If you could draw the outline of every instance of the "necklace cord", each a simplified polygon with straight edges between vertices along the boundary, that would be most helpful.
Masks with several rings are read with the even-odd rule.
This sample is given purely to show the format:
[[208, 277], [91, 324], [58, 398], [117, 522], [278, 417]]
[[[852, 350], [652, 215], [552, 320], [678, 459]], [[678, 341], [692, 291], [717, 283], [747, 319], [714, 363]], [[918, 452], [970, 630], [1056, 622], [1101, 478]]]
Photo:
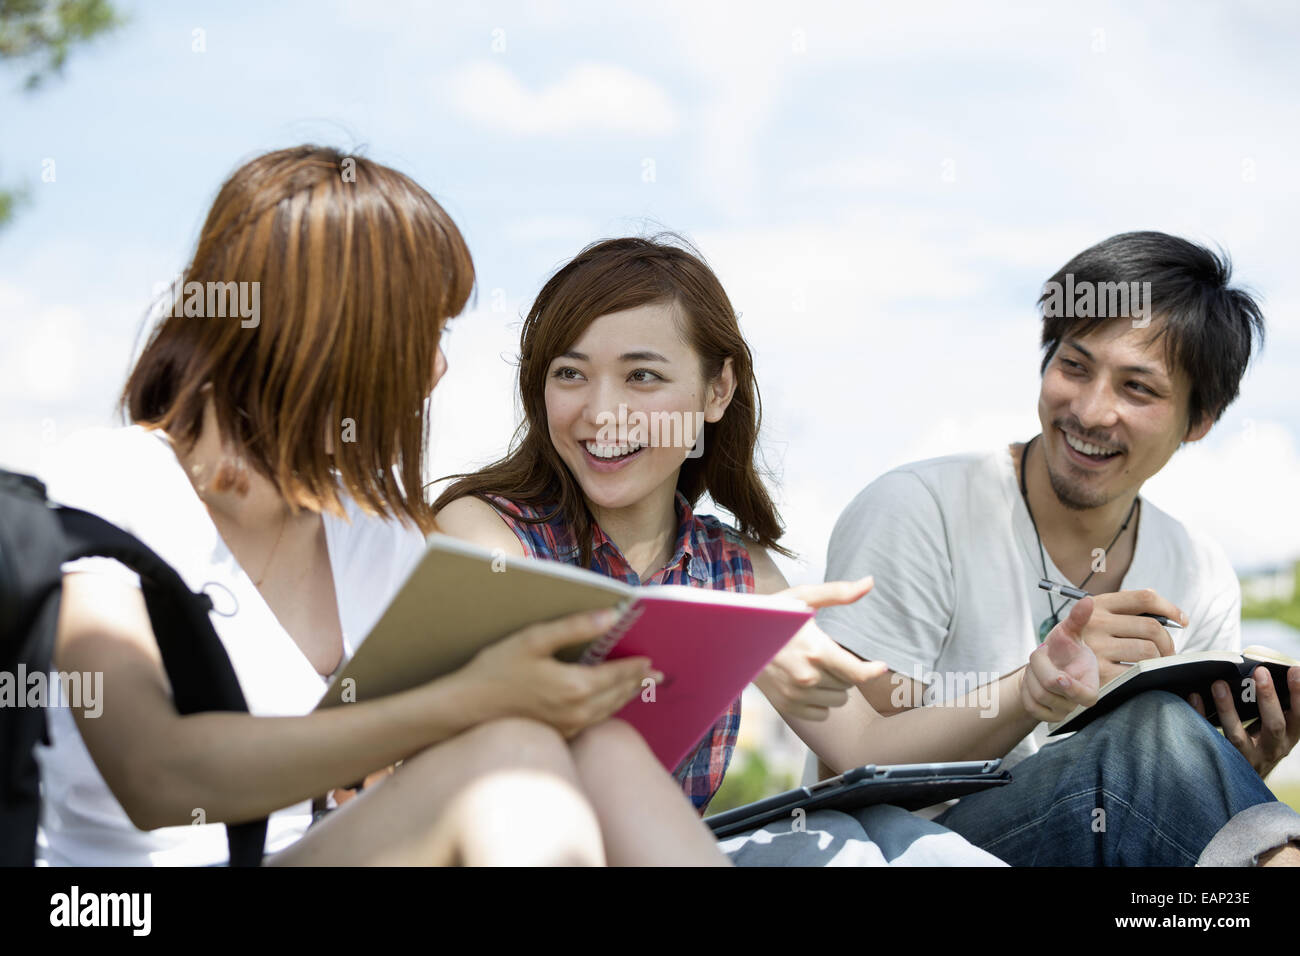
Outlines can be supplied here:
[[[1019, 487], [1031, 522], [1039, 548], [1043, 579], [1048, 581], [1049, 577], [1046, 567], [1045, 550], [1029, 501], [1027, 491], [1027, 458], [1030, 446], [1040, 437], [1035, 436], [1023, 445], [1020, 460]], [[1103, 559], [1128, 527], [1133, 517], [1140, 499], [1136, 495], [1123, 523], [1103, 552]], [[1054, 625], [1059, 622], [1059, 614], [1064, 605], [1059, 609], [1053, 604], [1050, 591], [1046, 596]], [[1095, 566], [1078, 586], [1082, 590], [1097, 571]]]

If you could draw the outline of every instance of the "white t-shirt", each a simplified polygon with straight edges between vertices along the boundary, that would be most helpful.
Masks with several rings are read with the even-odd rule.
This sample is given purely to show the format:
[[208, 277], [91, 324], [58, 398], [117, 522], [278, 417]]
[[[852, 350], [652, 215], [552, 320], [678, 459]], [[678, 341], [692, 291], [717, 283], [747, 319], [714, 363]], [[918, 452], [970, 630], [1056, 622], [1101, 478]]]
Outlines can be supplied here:
[[[893, 671], [921, 681], [935, 700], [946, 700], [1023, 667], [1038, 644], [1038, 625], [1050, 614], [1049, 595], [1036, 586], [1043, 573], [1037, 538], [1020, 491], [1010, 453], [1005, 446], [991, 453], [957, 455], [905, 465], [881, 476], [855, 498], [837, 522], [828, 549], [826, 580], [853, 580], [872, 573], [875, 589], [857, 604], [822, 609], [816, 619], [827, 634], [861, 657], [886, 662]], [[1240, 587], [1236, 576], [1218, 544], [1194, 533], [1143, 498], [1133, 559], [1122, 583], [1122, 589], [1152, 588], [1189, 615], [1189, 627], [1171, 630], [1176, 651], [1240, 648]], [[1034, 753], [1047, 738], [1045, 724], [1008, 754], [1005, 767]], [[1068, 581], [1046, 554], [1048, 578]], [[1064, 599], [1050, 595], [1058, 610]]]
[[[252, 715], [265, 716], [303, 715], [314, 709], [327, 684], [302, 653], [228, 550], [162, 431], [134, 427], [85, 431], [61, 445], [54, 466], [43, 475], [51, 500], [93, 512], [134, 534], [172, 565], [192, 590], [207, 592], [216, 607], [210, 618], [229, 656]], [[68, 706], [49, 710], [50, 745], [36, 748], [43, 790], [39, 857], [48, 865], [201, 865], [223, 862], [229, 857], [224, 827], [218, 824], [185, 825], [142, 831], [136, 828], [102, 779], [81, 738]], [[348, 496], [343, 498], [349, 521], [326, 514], [323, 519], [346, 656], [354, 652], [423, 553], [424, 537], [410, 526], [365, 515]], [[301, 837], [311, 821], [309, 800], [271, 814], [265, 851], [277, 852]], [[138, 586], [138, 578], [118, 562], [100, 558], [68, 563], [63, 570], [114, 574]], [[112, 707], [111, 689], [105, 689], [103, 707]]]

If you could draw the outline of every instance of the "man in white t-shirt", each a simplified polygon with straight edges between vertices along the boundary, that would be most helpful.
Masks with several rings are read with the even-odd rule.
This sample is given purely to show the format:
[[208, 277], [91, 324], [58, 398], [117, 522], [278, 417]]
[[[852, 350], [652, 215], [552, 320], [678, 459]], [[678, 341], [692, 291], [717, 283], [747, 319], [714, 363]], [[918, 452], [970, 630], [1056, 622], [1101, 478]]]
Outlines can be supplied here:
[[[875, 575], [875, 592], [855, 604], [826, 608], [817, 617], [827, 634], [863, 658], [886, 661], [892, 671], [861, 689], [881, 714], [959, 697], [1018, 669], [1068, 608], [1068, 600], [1037, 587], [1042, 578], [1097, 594], [1084, 639], [1098, 657], [1102, 684], [1138, 660], [1184, 651], [1240, 648], [1240, 588], [1219, 546], [1188, 529], [1138, 495], [1144, 482], [1162, 468], [1183, 442], [1200, 440], [1236, 396], [1255, 338], [1263, 333], [1263, 318], [1248, 294], [1229, 287], [1230, 264], [1198, 245], [1156, 232], [1117, 235], [1077, 255], [1047, 283], [1042, 299], [1044, 353], [1038, 409], [1043, 433], [1026, 443], [905, 465], [877, 478], [849, 505], [837, 524], [828, 550], [827, 581]], [[966, 798], [937, 820], [1012, 864], [1078, 863], [1151, 864], [1290, 862], [1300, 851], [1285, 842], [1300, 839], [1300, 816], [1275, 801], [1260, 779], [1300, 740], [1300, 713], [1285, 711], [1263, 668], [1256, 671], [1262, 720], [1244, 731], [1222, 681], [1214, 690], [1225, 737], [1194, 711], [1207, 705], [1161, 693], [1142, 695], [1084, 731], [1047, 746], [1043, 725], [1008, 754], [1015, 783]], [[1300, 667], [1288, 676], [1292, 694], [1300, 690]], [[1182, 624], [1166, 631], [1152, 612]]]

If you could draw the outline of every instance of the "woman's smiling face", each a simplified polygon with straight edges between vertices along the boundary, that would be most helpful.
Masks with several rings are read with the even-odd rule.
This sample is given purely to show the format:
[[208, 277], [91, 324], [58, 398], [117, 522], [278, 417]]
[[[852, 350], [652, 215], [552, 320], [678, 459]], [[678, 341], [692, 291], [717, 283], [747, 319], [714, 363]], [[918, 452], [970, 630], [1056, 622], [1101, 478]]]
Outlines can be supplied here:
[[703, 430], [704, 421], [719, 421], [733, 390], [730, 362], [715, 382], [705, 383], [700, 357], [683, 336], [682, 325], [686, 320], [674, 302], [657, 302], [598, 317], [566, 352], [553, 359], [547, 371], [545, 402], [550, 440], [594, 508], [611, 510], [633, 506], [660, 492], [670, 502], [681, 466]]

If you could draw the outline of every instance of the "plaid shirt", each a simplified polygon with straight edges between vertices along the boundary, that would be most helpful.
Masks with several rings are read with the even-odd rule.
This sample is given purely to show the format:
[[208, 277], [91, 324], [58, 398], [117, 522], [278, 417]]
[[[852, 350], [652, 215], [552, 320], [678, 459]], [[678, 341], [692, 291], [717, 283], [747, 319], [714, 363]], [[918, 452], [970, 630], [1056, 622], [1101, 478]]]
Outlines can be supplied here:
[[[642, 582], [616, 545], [593, 522], [592, 570], [634, 585], [683, 585], [749, 593], [755, 590], [753, 571], [747, 550], [735, 530], [711, 516], [696, 516], [680, 491], [675, 498], [679, 521], [673, 558], [648, 581]], [[721, 785], [737, 741], [741, 712], [741, 699], [737, 697], [673, 775], [701, 814]], [[515, 520], [520, 517], [539, 518], [549, 511], [519, 504], [497, 496], [488, 498], [522, 542], [526, 556], [577, 565], [580, 552], [573, 534], [560, 513], [545, 522], [533, 523]]]

